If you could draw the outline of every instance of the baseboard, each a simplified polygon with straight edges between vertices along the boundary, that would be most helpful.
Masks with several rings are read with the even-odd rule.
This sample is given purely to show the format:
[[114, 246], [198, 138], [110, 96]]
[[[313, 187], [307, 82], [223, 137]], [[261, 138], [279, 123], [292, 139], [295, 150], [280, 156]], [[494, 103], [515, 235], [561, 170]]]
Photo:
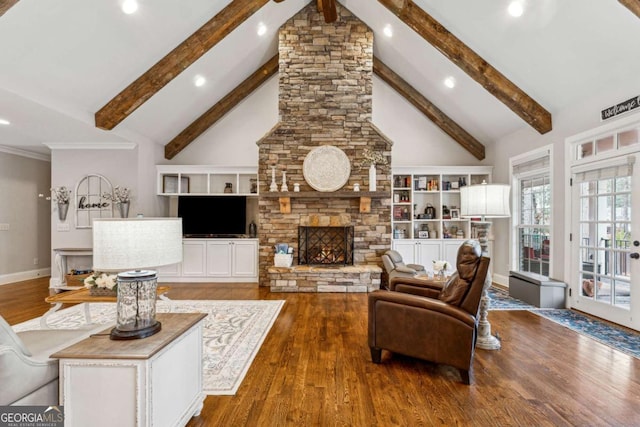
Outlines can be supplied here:
[[0, 275], [0, 285], [23, 281], [51, 275], [51, 268], [44, 268], [42, 269], [34, 270]]
[[506, 290], [508, 290], [509, 286], [509, 280], [508, 276], [498, 275], [500, 274], [493, 274], [492, 279], [493, 285], [497, 285], [497, 286]]

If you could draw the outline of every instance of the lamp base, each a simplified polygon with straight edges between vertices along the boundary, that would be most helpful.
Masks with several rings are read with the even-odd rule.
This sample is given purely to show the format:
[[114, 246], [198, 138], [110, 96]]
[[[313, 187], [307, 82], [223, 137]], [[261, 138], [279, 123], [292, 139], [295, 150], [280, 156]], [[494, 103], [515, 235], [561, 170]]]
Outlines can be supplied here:
[[120, 330], [116, 327], [111, 330], [110, 335], [110, 340], [125, 340], [140, 339], [145, 338], [151, 336], [155, 334], [161, 330], [161, 323], [157, 321], [151, 325], [141, 329], [133, 330]]

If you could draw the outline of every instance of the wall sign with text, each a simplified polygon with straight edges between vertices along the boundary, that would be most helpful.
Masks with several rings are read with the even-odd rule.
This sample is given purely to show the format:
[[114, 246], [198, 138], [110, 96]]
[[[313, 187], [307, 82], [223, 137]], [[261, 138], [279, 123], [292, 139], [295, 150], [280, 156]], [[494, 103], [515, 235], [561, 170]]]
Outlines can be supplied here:
[[75, 194], [75, 198], [76, 228], [92, 228], [92, 221], [96, 218], [109, 218], [113, 217], [113, 208], [112, 203], [109, 199], [103, 198], [105, 193], [112, 194], [112, 186], [109, 180], [103, 176], [95, 174], [90, 174], [82, 178], [77, 184]]
[[640, 107], [640, 96], [637, 96], [613, 106], [607, 108], [601, 111], [601, 120], [606, 120], [616, 116], [630, 111]]

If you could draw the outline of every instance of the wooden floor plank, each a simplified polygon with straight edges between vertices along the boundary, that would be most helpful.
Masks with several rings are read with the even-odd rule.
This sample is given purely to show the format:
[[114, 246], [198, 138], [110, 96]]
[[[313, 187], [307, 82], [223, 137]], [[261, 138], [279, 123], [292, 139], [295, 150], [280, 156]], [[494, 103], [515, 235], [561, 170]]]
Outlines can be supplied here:
[[[502, 349], [498, 351], [476, 350], [474, 366], [474, 385], [464, 386], [456, 369], [402, 356], [383, 352], [383, 363], [378, 365], [371, 363], [367, 341], [367, 294], [304, 294], [272, 293], [253, 284], [170, 284], [172, 288], [168, 295], [171, 299], [191, 299], [286, 300], [285, 304], [235, 396], [208, 396], [200, 416], [191, 420], [188, 426], [246, 426], [342, 425], [357, 426], [384, 425], [442, 425], [631, 426], [640, 424], [640, 361], [532, 313], [524, 311], [492, 311], [489, 316], [493, 329], [502, 338]], [[44, 299], [49, 293], [47, 277], [35, 280], [0, 286], [0, 313], [12, 325], [41, 315], [49, 308]], [[399, 332], [409, 325], [398, 325]]]

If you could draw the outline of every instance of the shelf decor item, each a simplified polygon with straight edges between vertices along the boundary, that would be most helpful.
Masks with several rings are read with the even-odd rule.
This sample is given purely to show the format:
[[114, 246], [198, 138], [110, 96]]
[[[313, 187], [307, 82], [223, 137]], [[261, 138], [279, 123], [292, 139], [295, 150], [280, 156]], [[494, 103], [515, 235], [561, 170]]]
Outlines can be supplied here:
[[363, 152], [363, 160], [359, 162], [360, 167], [369, 167], [369, 191], [376, 191], [377, 187], [377, 176], [376, 165], [387, 165], [387, 160], [381, 153], [373, 151], [369, 149], [365, 149]]
[[271, 171], [271, 180], [269, 192], [277, 192], [278, 190], [278, 186], [276, 182], [276, 175], [275, 166], [272, 166]]
[[148, 269], [182, 262], [182, 218], [100, 219], [93, 221], [93, 271], [110, 272], [117, 272], [117, 306], [116, 325], [110, 333], [111, 340], [127, 340], [144, 338], [153, 335], [161, 330], [161, 324], [155, 318], [156, 311], [157, 281], [156, 271]]
[[[488, 184], [484, 180], [482, 184], [469, 186], [463, 185], [460, 189], [460, 199], [461, 203], [460, 216], [465, 217], [480, 217], [482, 221], [474, 222], [478, 235], [478, 239], [482, 249], [483, 255], [488, 256], [488, 239], [491, 222], [486, 221], [486, 218], [506, 218], [510, 216], [510, 186], [503, 184]], [[480, 305], [480, 319], [478, 323], [478, 330], [477, 347], [488, 350], [496, 350], [502, 348], [499, 340], [491, 334], [491, 326], [487, 316], [491, 300], [488, 294], [488, 289], [493, 281], [489, 271], [486, 278]]]
[[313, 149], [308, 153], [303, 162], [303, 176], [307, 183], [314, 189], [321, 192], [331, 192], [336, 191], [344, 186], [347, 182], [349, 178], [351, 170], [351, 164], [345, 152], [339, 148], [334, 146], [324, 145]]
[[119, 213], [121, 218], [127, 218], [129, 213], [131, 190], [126, 187], [115, 186], [112, 193], [105, 192], [102, 197], [105, 199], [110, 200], [116, 205], [118, 206]]
[[64, 186], [59, 187], [54, 187], [50, 189], [52, 196], [53, 201], [57, 202], [58, 216], [60, 221], [65, 221], [67, 216], [68, 211], [70, 202], [71, 190]]
[[117, 296], [117, 275], [99, 272], [94, 272], [85, 276], [83, 282], [84, 286], [89, 289], [90, 296]]

